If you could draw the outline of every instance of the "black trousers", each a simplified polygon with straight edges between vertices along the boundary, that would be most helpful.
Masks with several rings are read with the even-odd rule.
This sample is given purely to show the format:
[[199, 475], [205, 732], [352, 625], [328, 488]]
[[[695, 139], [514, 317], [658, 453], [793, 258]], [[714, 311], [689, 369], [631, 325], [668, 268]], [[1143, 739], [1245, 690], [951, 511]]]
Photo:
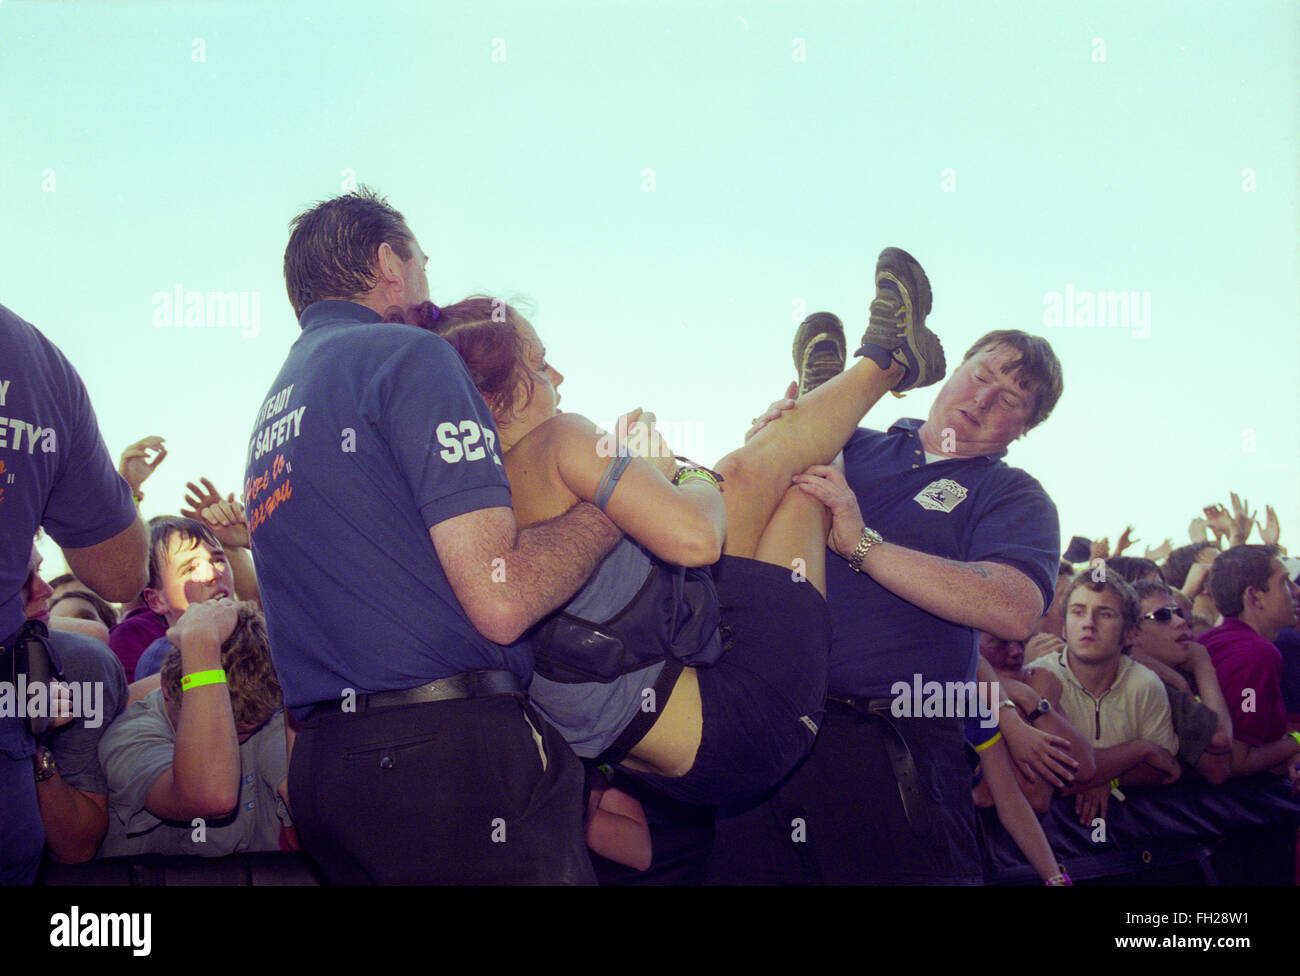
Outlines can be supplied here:
[[583, 835], [583, 767], [558, 732], [539, 718], [520, 696], [499, 695], [355, 712], [318, 715], [308, 719], [296, 740], [288, 779], [293, 817], [303, 844], [333, 884], [582, 884], [595, 882]]
[[961, 719], [895, 718], [892, 723], [903, 735], [915, 764], [919, 789], [910, 815], [904, 807], [890, 755], [892, 731], [880, 718], [861, 714], [831, 700], [810, 756], [774, 791], [757, 802], [718, 813], [714, 851], [706, 875], [706, 884], [982, 884], [982, 874], [971, 794], [971, 771], [965, 757]]

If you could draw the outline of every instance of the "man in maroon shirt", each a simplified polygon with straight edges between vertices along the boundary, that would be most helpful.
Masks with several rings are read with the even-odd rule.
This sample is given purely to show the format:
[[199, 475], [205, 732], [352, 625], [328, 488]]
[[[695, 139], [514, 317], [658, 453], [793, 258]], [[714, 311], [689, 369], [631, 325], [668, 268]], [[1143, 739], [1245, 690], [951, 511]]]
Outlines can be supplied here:
[[1297, 619], [1296, 599], [1300, 594], [1273, 546], [1245, 545], [1231, 548], [1214, 561], [1209, 584], [1212, 597], [1225, 620], [1202, 636], [1232, 715], [1233, 735], [1231, 770], [1235, 777], [1270, 770], [1300, 781], [1300, 734], [1288, 734], [1281, 689], [1282, 655], [1273, 642], [1281, 628], [1294, 625]]

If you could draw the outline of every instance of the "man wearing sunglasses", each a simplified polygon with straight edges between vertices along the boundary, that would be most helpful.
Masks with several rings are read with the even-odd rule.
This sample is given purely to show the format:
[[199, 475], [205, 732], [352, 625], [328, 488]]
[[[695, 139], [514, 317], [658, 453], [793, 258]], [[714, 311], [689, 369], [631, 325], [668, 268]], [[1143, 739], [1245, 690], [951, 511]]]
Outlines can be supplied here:
[[1193, 639], [1189, 623], [1171, 588], [1158, 581], [1144, 580], [1133, 585], [1140, 601], [1139, 625], [1130, 648], [1133, 658], [1153, 670], [1164, 681], [1179, 747], [1178, 757], [1185, 765], [1213, 783], [1223, 783], [1230, 775], [1232, 720], [1207, 649]]

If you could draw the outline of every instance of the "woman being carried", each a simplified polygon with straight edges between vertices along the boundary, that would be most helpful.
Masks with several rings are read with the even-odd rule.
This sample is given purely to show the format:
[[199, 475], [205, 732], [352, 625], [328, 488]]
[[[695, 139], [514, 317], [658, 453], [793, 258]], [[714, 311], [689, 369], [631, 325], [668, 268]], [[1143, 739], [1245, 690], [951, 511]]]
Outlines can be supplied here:
[[536, 664], [529, 697], [585, 760], [616, 764], [663, 794], [693, 804], [718, 804], [750, 799], [779, 782], [810, 749], [821, 718], [827, 681], [829, 618], [825, 601], [825, 544], [831, 516], [820, 503], [792, 484], [793, 476], [834, 458], [869, 408], [884, 394], [932, 384], [944, 376], [943, 349], [923, 323], [931, 303], [929, 285], [919, 263], [892, 247], [881, 254], [870, 323], [856, 365], [844, 372], [844, 330], [836, 316], [817, 312], [801, 325], [794, 344], [801, 394], [796, 406], [717, 463], [717, 471], [679, 465], [650, 425], [632, 431], [649, 455], [637, 458], [584, 417], [556, 411], [561, 374], [547, 362], [544, 347], [528, 320], [495, 299], [475, 297], [440, 310], [429, 304], [388, 316], [438, 332], [458, 350], [495, 417], [517, 520], [523, 526], [557, 517], [582, 499], [599, 505], [626, 535], [569, 603], [532, 634]]

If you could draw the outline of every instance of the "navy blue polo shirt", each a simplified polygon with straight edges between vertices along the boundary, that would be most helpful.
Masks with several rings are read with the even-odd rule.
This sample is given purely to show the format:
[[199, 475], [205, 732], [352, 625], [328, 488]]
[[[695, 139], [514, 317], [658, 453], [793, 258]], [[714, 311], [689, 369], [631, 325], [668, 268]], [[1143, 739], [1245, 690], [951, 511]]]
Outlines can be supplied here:
[[496, 428], [460, 357], [443, 338], [407, 325], [382, 323], [376, 312], [348, 301], [314, 303], [301, 315], [302, 332], [258, 412], [248, 452], [245, 506], [274, 661], [287, 703], [300, 717], [311, 703], [339, 701], [349, 688], [358, 694], [407, 688], [474, 668], [512, 670], [526, 684], [534, 663], [528, 645], [500, 646], [480, 635], [465, 615], [445, 575], [428, 532], [433, 525], [473, 510], [510, 505], [509, 487], [499, 453]]
[[[33, 536], [41, 524], [62, 548], [82, 548], [100, 544], [128, 528], [138, 518], [128, 486], [117, 472], [101, 436], [89, 396], [77, 372], [60, 350], [32, 325], [0, 305], [0, 643], [15, 633], [25, 620], [21, 589], [27, 577]], [[36, 746], [21, 717], [0, 715], [0, 885], [32, 884], [39, 866], [45, 838], [29, 759]], [[0, 681], [12, 677], [0, 671]]]
[[26, 579], [33, 536], [41, 525], [61, 548], [82, 548], [99, 544], [128, 528], [138, 518], [129, 487], [118, 473], [103, 441], [89, 395], [74, 367], [40, 331], [8, 309], [0, 305], [0, 642], [20, 627], [25, 619], [20, 591]]
[[[1059, 526], [1055, 505], [1035, 479], [1001, 460], [1005, 453], [927, 463], [919, 434], [921, 420], [901, 420], [885, 433], [859, 428], [844, 447], [845, 474], [858, 499], [866, 525], [879, 532], [887, 542], [943, 558], [969, 562], [987, 561], [1006, 564], [1025, 574], [1041, 590], [1046, 608], [1052, 599], [1059, 560]], [[866, 573], [854, 573], [843, 558], [828, 553], [828, 595], [832, 624], [829, 690], [832, 696], [890, 698], [892, 684], [920, 673], [922, 683], [974, 680], [979, 635], [974, 629], [940, 619], [886, 590]]]

